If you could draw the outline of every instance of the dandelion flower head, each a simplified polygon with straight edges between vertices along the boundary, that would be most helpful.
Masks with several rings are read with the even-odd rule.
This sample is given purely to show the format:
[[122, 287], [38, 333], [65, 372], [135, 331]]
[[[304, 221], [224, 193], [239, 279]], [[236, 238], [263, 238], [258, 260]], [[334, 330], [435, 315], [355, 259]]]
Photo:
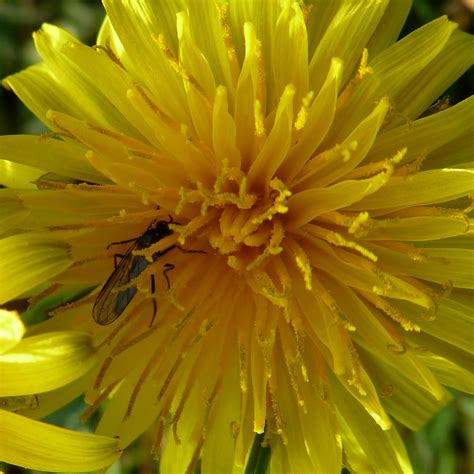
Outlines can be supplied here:
[[[39, 408], [21, 413], [39, 419], [84, 392], [91, 413], [103, 405], [96, 433], [118, 438], [122, 450], [146, 430], [153, 432], [153, 452], [164, 472], [191, 472], [199, 464], [202, 472], [244, 472], [258, 449], [270, 451], [270, 472], [338, 473], [343, 465], [353, 472], [411, 472], [409, 460], [393, 420], [418, 430], [450, 397], [443, 384], [471, 392], [468, 290], [473, 287], [469, 243], [472, 182], [473, 98], [440, 111], [429, 107], [472, 63], [473, 39], [443, 16], [396, 42], [410, 7], [409, 0], [298, 2], [289, 0], [169, 1], [103, 0], [107, 15], [94, 47], [88, 47], [62, 29], [46, 23], [33, 37], [42, 62], [3, 80], [52, 131], [46, 136], [8, 136], [0, 138], [0, 157], [18, 184], [2, 190], [1, 303], [29, 294], [35, 300], [79, 288], [89, 290], [85, 296], [56, 310], [53, 318], [30, 328], [27, 337], [53, 331], [84, 331], [92, 336], [97, 362], [61, 388], [38, 394]], [[104, 284], [116, 274], [126, 255], [135, 265], [106, 295], [103, 308], [96, 305]]]

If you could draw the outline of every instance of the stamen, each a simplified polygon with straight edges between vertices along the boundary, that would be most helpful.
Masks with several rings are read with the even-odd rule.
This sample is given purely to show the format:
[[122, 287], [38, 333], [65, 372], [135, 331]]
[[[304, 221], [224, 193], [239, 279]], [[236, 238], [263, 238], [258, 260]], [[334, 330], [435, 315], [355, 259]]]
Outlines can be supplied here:
[[421, 170], [422, 166], [428, 155], [428, 150], [423, 150], [416, 158], [411, 161], [397, 168], [394, 173], [394, 176], [404, 176], [404, 177], [416, 174]]
[[239, 337], [238, 345], [239, 343], [239, 364], [240, 384], [241, 392], [246, 393], [248, 389], [248, 354], [245, 346]]
[[355, 387], [362, 396], [367, 396], [367, 391], [363, 387], [361, 381], [361, 365], [360, 358], [351, 338], [345, 333], [344, 339], [347, 345], [348, 350], [351, 363], [352, 377], [351, 379], [347, 380], [348, 384]]
[[[55, 139], [60, 139], [65, 138], [77, 141], [74, 135], [65, 129], [60, 132], [53, 131], [40, 134], [37, 138], [37, 141], [40, 142], [44, 140]], [[54, 115], [53, 111], [48, 111], [47, 118], [54, 123]], [[62, 128], [55, 124], [60, 131]]]
[[398, 310], [391, 305], [383, 298], [373, 294], [366, 292], [358, 291], [369, 301], [375, 306], [382, 311], [387, 315], [394, 321], [398, 323], [405, 331], [409, 332], [413, 331], [420, 332], [421, 328], [416, 324], [403, 316]]
[[[169, 46], [164, 35], [163, 34], [159, 34], [157, 39], [154, 35], [153, 38], [158, 44], [160, 48], [171, 67], [181, 78], [184, 82], [192, 86], [197, 92], [203, 101], [203, 102], [211, 111], [212, 107], [212, 101], [204, 89], [199, 83], [197, 79], [183, 66], [182, 62], [178, 61], [172, 50]], [[182, 41], [183, 29], [187, 21], [187, 19], [183, 11], [177, 14], [178, 20], [178, 36], [181, 42]]]
[[[131, 394], [127, 409], [123, 417], [122, 421], [126, 421], [130, 416], [134, 406], [140, 390], [149, 376], [151, 372], [155, 367], [158, 359], [162, 352], [162, 348], [157, 348], [147, 363], [135, 385], [135, 386]], [[154, 330], [156, 328], [149, 328]]]
[[107, 371], [111, 365], [113, 361], [113, 357], [109, 356], [107, 357], [106, 357], [101, 367], [100, 368], [95, 380], [92, 388], [94, 392], [95, 391], [98, 391], [100, 388], [102, 384], [105, 375]]
[[99, 396], [95, 398], [95, 399], [91, 406], [84, 410], [80, 416], [80, 420], [85, 423], [96, 411], [118, 385], [121, 382], [118, 380], [113, 382], [101, 392]]
[[371, 261], [375, 262], [379, 259], [377, 256], [366, 248], [353, 241], [347, 240], [340, 234], [312, 224], [307, 224], [304, 228], [305, 233], [313, 237], [320, 238], [332, 245], [340, 247], [344, 247], [352, 249], [356, 251], [361, 255]]
[[337, 164], [349, 160], [353, 151], [357, 150], [357, 142], [354, 141], [348, 144], [342, 145], [338, 144], [327, 150], [313, 157], [305, 164], [292, 183], [292, 188], [293, 192], [299, 191], [301, 189], [307, 189], [311, 187], [319, 187], [322, 171], [326, 168], [332, 166], [333, 168]]
[[180, 134], [180, 128], [178, 123], [173, 119], [162, 111], [153, 101], [147, 94], [142, 86], [136, 83], [134, 85], [134, 89], [129, 89], [127, 92], [127, 96], [130, 100], [135, 106], [138, 110], [142, 110], [144, 105], [164, 124], [171, 128]]
[[366, 236], [370, 230], [373, 222], [375, 222], [371, 218], [368, 212], [362, 212], [356, 216], [352, 221], [348, 230], [350, 234], [353, 234], [357, 238], [362, 238]]
[[295, 262], [298, 268], [302, 274], [305, 285], [305, 288], [310, 292], [312, 288], [312, 268], [307, 255], [303, 250], [301, 246], [293, 239], [290, 237], [285, 238], [285, 244], [284, 249], [291, 255]]
[[430, 259], [440, 261], [438, 257], [430, 257], [421, 250], [412, 244], [404, 242], [396, 241], [390, 241], [379, 241], [376, 245], [390, 249], [391, 249], [404, 254], [410, 259], [417, 262], [425, 262]]
[[275, 393], [277, 388], [273, 377], [269, 381], [269, 394], [270, 402], [272, 410], [272, 415], [271, 422], [273, 422], [275, 426], [272, 428], [268, 423], [268, 429], [281, 436], [283, 445], [288, 445], [288, 439], [284, 429], [285, 424], [283, 420], [281, 415], [281, 411], [277, 399], [276, 401]]
[[282, 350], [284, 355], [291, 386], [294, 392], [299, 405], [302, 409], [303, 413], [307, 413], [305, 402], [297, 380], [298, 379], [296, 371], [294, 366], [296, 365], [297, 359], [295, 348], [295, 342], [291, 334], [288, 330], [288, 326], [285, 324], [279, 324], [279, 331], [280, 339], [282, 346]]
[[196, 446], [191, 460], [189, 464], [186, 469], [185, 474], [192, 474], [196, 471], [196, 467], [198, 463], [202, 448], [204, 440], [203, 436], [201, 435]]
[[132, 311], [129, 311], [124, 318], [122, 317], [119, 323], [108, 335], [102, 342], [98, 344], [97, 348], [101, 348], [105, 346], [110, 346], [112, 342], [119, 332], [127, 326], [130, 322], [136, 318], [136, 314]]
[[[154, 332], [157, 330], [157, 326], [154, 326], [142, 332], [136, 336], [129, 340], [119, 344], [110, 352], [110, 357], [118, 357], [118, 356], [132, 347], [138, 344], [150, 336]], [[128, 333], [122, 340], [129, 336]], [[136, 312], [135, 315], [136, 317]]]
[[163, 397], [170, 385], [173, 377], [176, 373], [183, 360], [187, 353], [183, 353], [181, 357], [177, 358], [168, 373], [158, 394], [156, 397], [155, 401], [155, 405], [159, 405], [158, 404], [163, 398]]
[[98, 51], [104, 51], [110, 59], [122, 69], [126, 72], [126, 70], [123, 64], [120, 59], [115, 53], [111, 46], [110, 41], [108, 38], [106, 41], [106, 45], [105, 47], [101, 45], [96, 45], [92, 46], [92, 48]]
[[162, 442], [164, 431], [164, 426], [167, 421], [168, 416], [170, 408], [170, 404], [163, 407], [161, 415], [159, 419], [158, 427], [153, 443], [151, 450], [151, 453], [154, 459], [157, 460], [159, 459], [159, 452], [163, 445]]
[[97, 295], [91, 295], [82, 299], [63, 305], [58, 308], [56, 308], [48, 313], [50, 317], [54, 317], [60, 315], [61, 313], [68, 312], [73, 309], [75, 309], [84, 305], [89, 304], [95, 302], [96, 296]]
[[402, 168], [395, 168], [396, 165], [402, 161], [405, 156], [407, 152], [407, 148], [403, 148], [390, 158], [377, 162], [367, 164], [356, 168], [346, 175], [345, 174], [344, 179], [356, 179], [373, 177], [374, 176], [381, 172], [391, 172], [395, 170], [393, 174], [396, 175], [396, 171], [400, 170]]
[[368, 66], [368, 51], [365, 47], [362, 53], [361, 58], [358, 69], [354, 77], [350, 81], [339, 96], [336, 107], [337, 110], [342, 108], [348, 101], [352, 96], [356, 88], [361, 82], [364, 77], [368, 74], [373, 74], [373, 69]]
[[273, 351], [276, 335], [279, 318], [279, 315], [275, 307], [272, 304], [269, 308], [265, 301], [261, 298], [254, 296], [257, 309], [257, 318], [255, 322], [254, 333], [261, 351], [264, 363], [264, 371], [267, 382], [271, 378], [273, 369], [272, 365], [273, 355]]
[[229, 7], [227, 3], [219, 4], [216, 3], [216, 6], [219, 12], [219, 17], [220, 19], [224, 42], [227, 50], [227, 54], [234, 84], [235, 85], [237, 84], [240, 72], [240, 67], [236, 52], [231, 30], [229, 18]]
[[261, 138], [262, 138], [266, 136], [266, 132], [264, 124], [264, 119], [263, 115], [261, 102], [257, 99], [254, 102], [254, 116], [255, 136]]
[[347, 320], [342, 310], [336, 302], [329, 292], [321, 282], [319, 278], [313, 275], [314, 289], [318, 297], [324, 304], [328, 309], [335, 323], [338, 323], [348, 331], [353, 333], [356, 329], [355, 326]]
[[26, 309], [30, 309], [40, 301], [56, 292], [56, 290], [60, 289], [63, 285], [59, 283], [54, 283], [54, 284], [48, 287], [47, 288], [36, 295], [33, 296], [28, 299], [28, 308]]
[[305, 126], [308, 118], [309, 110], [311, 104], [314, 97], [314, 91], [309, 91], [303, 98], [301, 107], [297, 114], [297, 118], [294, 124], [295, 131], [301, 131]]
[[287, 200], [292, 194], [287, 188], [285, 184], [278, 178], [275, 178], [270, 181], [269, 186], [274, 192], [275, 190], [277, 194], [273, 201], [273, 203], [266, 211], [252, 219], [252, 223], [256, 225], [262, 223], [266, 220], [272, 220], [273, 216], [277, 214], [284, 214], [288, 212], [288, 208], [286, 204]]
[[[302, 376], [304, 381], [308, 383], [311, 382], [308, 375], [308, 371], [305, 360], [303, 356], [304, 352], [304, 341], [306, 334], [303, 329], [299, 330], [294, 326], [296, 318], [292, 318], [292, 323], [294, 334], [295, 341], [296, 345], [295, 347], [296, 353], [296, 362], [300, 367]], [[302, 319], [300, 318], [298, 320], [302, 325]]]
[[287, 312], [289, 301], [290, 290], [288, 287], [283, 289], [282, 291], [278, 291], [273, 281], [267, 273], [261, 270], [256, 269], [248, 276], [248, 282], [251, 288], [257, 293], [262, 295], [275, 305], [283, 309]]

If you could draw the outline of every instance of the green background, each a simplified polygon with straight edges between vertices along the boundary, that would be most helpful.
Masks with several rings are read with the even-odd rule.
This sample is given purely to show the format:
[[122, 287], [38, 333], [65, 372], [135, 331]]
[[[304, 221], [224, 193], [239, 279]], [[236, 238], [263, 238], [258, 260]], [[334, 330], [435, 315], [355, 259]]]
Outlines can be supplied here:
[[[96, 32], [103, 18], [103, 10], [99, 0], [0, 0], [0, 79], [38, 61], [30, 35], [44, 22], [50, 22], [67, 29], [87, 44], [93, 45]], [[400, 431], [407, 444], [409, 454], [417, 474], [465, 474], [474, 472], [474, 398], [453, 391], [455, 399], [432, 419], [421, 432], [413, 433], [400, 426]], [[467, 7], [468, 0], [415, 0], [402, 36], [437, 17], [446, 13], [452, 20], [459, 22], [461, 28], [473, 34], [474, 23]], [[0, 94], [0, 134], [41, 133], [47, 130], [11, 93], [1, 89]], [[109, 470], [107, 474], [124, 473], [157, 473], [157, 465], [147, 461], [144, 465], [142, 460], [147, 458], [144, 443], [138, 440], [126, 453], [120, 461]], [[85, 429], [78, 419], [85, 406], [78, 400], [48, 419], [52, 423], [74, 429]], [[471, 67], [444, 95], [453, 104], [472, 94], [474, 89], [474, 72]], [[13, 466], [3, 466], [3, 470], [10, 474], [32, 472]], [[44, 305], [37, 310], [44, 311]]]

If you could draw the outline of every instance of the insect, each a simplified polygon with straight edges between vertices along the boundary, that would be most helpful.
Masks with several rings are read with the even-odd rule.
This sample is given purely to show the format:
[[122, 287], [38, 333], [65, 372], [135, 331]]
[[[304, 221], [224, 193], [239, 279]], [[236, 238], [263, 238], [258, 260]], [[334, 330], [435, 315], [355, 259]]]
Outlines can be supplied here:
[[[93, 308], [93, 320], [100, 325], [107, 325], [112, 323], [122, 314], [137, 292], [137, 286], [131, 286], [121, 291], [116, 289], [129, 283], [143, 272], [151, 264], [143, 255], [135, 255], [133, 251], [147, 248], [173, 233], [169, 226], [172, 221], [171, 215], [169, 221], [164, 220], [154, 221], [143, 234], [138, 238], [115, 243], [110, 245], [134, 242], [124, 255], [118, 254], [114, 255], [115, 268], [110, 276], [100, 291]], [[206, 253], [198, 250], [186, 250], [174, 244], [164, 250], [153, 253], [153, 262], [175, 248], [187, 253]], [[166, 263], [163, 272], [170, 289], [170, 284], [167, 273], [174, 268], [174, 264]], [[155, 284], [154, 275], [151, 274], [151, 294], [155, 293]], [[156, 315], [156, 302], [153, 297], [153, 316], [150, 327]], [[117, 257], [121, 259], [117, 265]]]

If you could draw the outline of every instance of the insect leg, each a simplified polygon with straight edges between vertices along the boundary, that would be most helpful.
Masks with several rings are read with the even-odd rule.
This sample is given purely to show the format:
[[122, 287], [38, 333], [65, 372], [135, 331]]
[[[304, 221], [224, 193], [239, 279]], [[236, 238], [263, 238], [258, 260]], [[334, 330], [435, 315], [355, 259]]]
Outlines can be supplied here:
[[175, 248], [179, 250], [184, 253], [197, 253], [206, 254], [208, 253], [202, 250], [189, 249], [185, 249], [177, 245], [173, 245], [173, 248]]
[[151, 328], [155, 319], [157, 311], [157, 308], [155, 296], [156, 287], [155, 282], [155, 276], [156, 275], [152, 274], [150, 275], [151, 279], [151, 289], [153, 308], [153, 314], [149, 327]]
[[116, 270], [118, 265], [117, 261], [117, 257], [121, 259], [125, 258], [123, 254], [114, 254], [114, 267]]
[[[137, 242], [137, 237], [134, 238], [130, 239], [128, 239], [123, 241], [113, 242], [109, 244], [106, 248], [107, 250], [114, 245], [119, 245], [127, 243], [136, 242]], [[155, 219], [147, 228], [147, 231], [150, 230], [156, 221]], [[171, 216], [170, 217], [170, 222], [173, 222]]]
[[135, 238], [122, 241], [117, 242], [113, 242], [109, 244], [106, 248], [107, 251], [110, 247], [111, 247], [115, 245], [119, 245], [132, 242], [136, 242], [137, 238], [135, 236]]
[[163, 274], [167, 282], [167, 286], [169, 291], [171, 288], [171, 287], [168, 275], [167, 274], [168, 272], [175, 268], [175, 265], [170, 263], [165, 263], [164, 266]]

